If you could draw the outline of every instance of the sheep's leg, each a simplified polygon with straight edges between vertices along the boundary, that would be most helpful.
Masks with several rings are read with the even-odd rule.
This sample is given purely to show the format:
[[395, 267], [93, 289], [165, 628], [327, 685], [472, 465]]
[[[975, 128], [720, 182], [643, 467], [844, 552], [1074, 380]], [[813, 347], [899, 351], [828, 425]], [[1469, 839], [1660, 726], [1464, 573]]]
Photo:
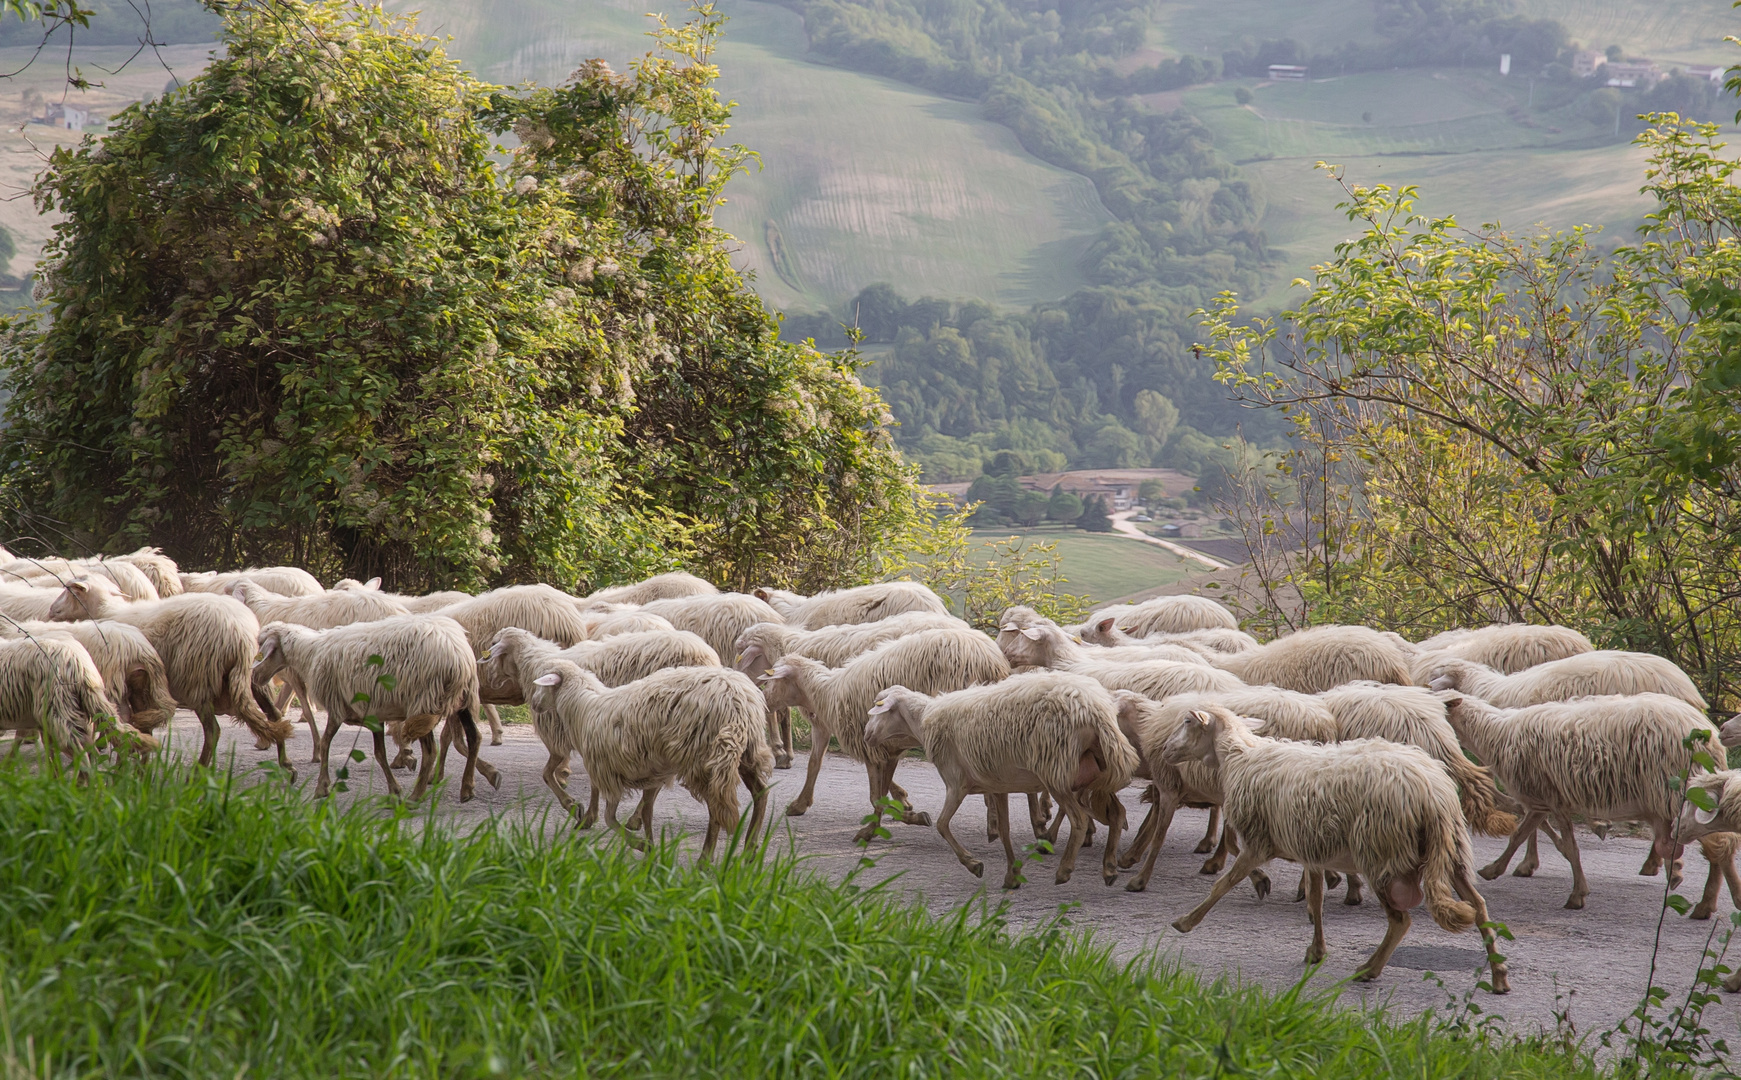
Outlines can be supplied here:
[[1357, 906], [1361, 904], [1362, 898], [1362, 882], [1360, 876], [1355, 873], [1349, 873], [1347, 887], [1343, 904], [1347, 906]]
[[475, 777], [477, 770], [480, 737], [469, 706], [459, 710], [456, 714], [460, 724], [462, 736], [466, 743], [466, 758], [461, 782], [460, 803], [468, 802], [475, 796]]
[[341, 720], [339, 714], [329, 712], [326, 730], [324, 734], [317, 742], [318, 759], [320, 764], [320, 770], [315, 793], [315, 798], [325, 798], [329, 791], [329, 748], [341, 725]]
[[1313, 927], [1313, 937], [1306, 954], [1305, 962], [1309, 965], [1321, 964], [1327, 954], [1323, 928], [1323, 909], [1325, 881], [1321, 871], [1303, 868], [1302, 881], [1305, 888], [1308, 914]]
[[202, 746], [198, 760], [199, 765], [209, 767], [213, 765], [220, 733], [217, 718], [210, 705], [206, 704], [197, 710], [203, 734]]
[[1526, 843], [1525, 857], [1513, 872], [1513, 876], [1523, 878], [1530, 878], [1539, 866], [1538, 839], [1539, 829], [1531, 831]]
[[499, 712], [496, 706], [492, 704], [487, 704], [482, 707], [488, 721], [491, 733], [490, 745], [499, 746], [503, 743], [502, 726]]
[[786, 816], [802, 816], [813, 803], [815, 786], [825, 758], [831, 734], [830, 730], [820, 725], [812, 718], [811, 746], [808, 757], [805, 782], [798, 796], [787, 805]]
[[1076, 793], [1072, 792], [1067, 796], [1059, 795], [1060, 812], [1069, 814], [1071, 833], [1055, 876], [1055, 884], [1063, 884], [1069, 881], [1074, 869], [1076, 858], [1086, 839], [1090, 817], [1087, 808]]
[[[1138, 874], [1127, 882], [1126, 889], [1132, 892], [1145, 891], [1172, 820], [1177, 810], [1177, 798], [1173, 793], [1160, 791], [1156, 788], [1156, 801], [1131, 846], [1133, 855], [1139, 855], [1146, 851], [1142, 867]], [[1144, 830], [1149, 831], [1146, 840], [1142, 836]]]
[[1674, 835], [1675, 824], [1672, 819], [1651, 822], [1653, 831], [1652, 857], [1656, 859], [1659, 866], [1666, 863], [1668, 876], [1666, 881], [1671, 889], [1678, 888], [1683, 881], [1682, 862], [1684, 847], [1675, 840]]
[[1488, 955], [1490, 971], [1490, 984], [1495, 995], [1509, 993], [1508, 974], [1505, 962], [1494, 958], [1498, 956], [1497, 937], [1484, 899], [1476, 888], [1467, 866], [1458, 865], [1453, 869], [1452, 884], [1458, 895], [1473, 907], [1477, 926], [1481, 932]]
[[587, 810], [579, 823], [579, 829], [589, 829], [598, 821], [599, 813], [599, 793], [597, 787], [591, 784], [591, 779], [589, 774], [590, 797]]
[[1104, 800], [1103, 806], [1108, 833], [1103, 858], [1103, 882], [1109, 887], [1116, 882], [1118, 869], [1117, 864], [1118, 842], [1125, 825], [1125, 815], [1123, 806], [1115, 794], [1109, 793], [1103, 796]]
[[903, 824], [927, 827], [931, 824], [930, 816], [924, 811], [914, 811], [908, 792], [894, 781], [894, 771], [899, 759], [898, 755], [888, 762], [888, 772], [881, 797], [894, 799], [901, 805], [903, 812], [901, 820]]
[[792, 753], [790, 709], [777, 710], [770, 706], [765, 708], [765, 725], [768, 739], [774, 753], [776, 769], [790, 769], [792, 762]]
[[1361, 967], [1357, 969], [1352, 978], [1356, 981], [1373, 981], [1380, 975], [1400, 942], [1413, 924], [1409, 913], [1394, 906], [1384, 888], [1375, 886], [1375, 892], [1384, 908], [1387, 919], [1387, 928], [1385, 936], [1375, 951]]
[[708, 863], [712, 861], [718, 838], [722, 831], [728, 834], [734, 832], [741, 815], [740, 809], [737, 803], [734, 783], [722, 794], [717, 792], [707, 800], [709, 819], [700, 858], [701, 863]]
[[1220, 805], [1211, 805], [1209, 809], [1209, 815], [1207, 827], [1204, 836], [1193, 849], [1193, 853], [1200, 854], [1207, 854], [1213, 851], [1216, 845], [1216, 833], [1220, 824], [1221, 810]]
[[1722, 861], [1722, 872], [1728, 888], [1731, 902], [1736, 908], [1741, 908], [1741, 877], [1738, 877], [1732, 848]]
[[1172, 924], [1178, 932], [1187, 933], [1196, 927], [1208, 913], [1234, 886], [1267, 861], [1268, 857], [1262, 857], [1255, 847], [1249, 847], [1237, 856], [1232, 867], [1214, 883], [1208, 897], [1190, 912], [1176, 920]]
[[1028, 792], [1026, 796], [1032, 832], [1036, 842], [1043, 836], [1046, 827], [1048, 815], [1043, 800], [1043, 793]]
[[572, 816], [577, 803], [569, 794], [557, 777], [561, 767], [566, 764], [567, 756], [551, 753], [542, 772], [543, 780], [556, 796], [565, 815]]
[[1160, 797], [1158, 787], [1152, 784], [1142, 798], [1151, 806], [1146, 816], [1119, 859], [1120, 869], [1128, 869], [1141, 860], [1159, 819], [1157, 805]]
[[643, 791], [643, 797], [636, 814], [640, 821], [645, 837], [646, 850], [651, 851], [654, 845], [653, 824], [653, 816], [654, 804], [660, 789], [657, 785], [647, 787]]
[[1582, 867], [1579, 850], [1576, 843], [1572, 822], [1564, 815], [1560, 815], [1561, 835], [1555, 845], [1571, 866], [1573, 877], [1573, 888], [1564, 908], [1575, 910], [1583, 909], [1589, 889]]
[[[320, 735], [315, 716], [306, 688], [299, 678], [286, 672], [290, 676], [286, 680], [284, 690], [286, 696], [293, 694], [301, 709], [303, 721], [309, 730], [313, 741], [318, 744]], [[285, 706], [280, 703], [278, 712], [283, 713]]]
[[871, 762], [866, 765], [872, 811], [870, 820], [854, 836], [854, 844], [869, 844], [882, 824], [884, 795], [889, 791], [894, 763], [890, 762]]
[[983, 863], [970, 855], [955, 837], [950, 829], [949, 824], [964, 796], [959, 786], [952, 783], [948, 787], [945, 803], [939, 814], [936, 825], [938, 832], [954, 852], [961, 864], [977, 877], [983, 877]]
[[986, 823], [986, 838], [988, 842], [996, 842], [1000, 836], [1000, 825], [995, 808], [993, 795], [988, 794], [983, 796], [985, 805]]
[[[1477, 871], [1481, 878], [1491, 881], [1504, 872], [1511, 859], [1519, 847], [1532, 837], [1536, 829], [1547, 817], [1547, 811], [1532, 810], [1526, 814], [1509, 840], [1506, 848], [1495, 861]], [[1559, 842], [1557, 837], [1553, 840], [1558, 846]]]
[[771, 786], [763, 782], [750, 762], [740, 760], [739, 769], [739, 778], [750, 792], [752, 803], [752, 812], [750, 822], [744, 836], [743, 843], [746, 850], [755, 843], [760, 828], [764, 820], [771, 791]]
[[434, 761], [435, 739], [433, 732], [429, 732], [419, 738], [421, 753], [417, 778], [412, 795], [412, 802], [419, 802], [427, 791], [431, 781]]
[[1224, 822], [1219, 843], [1215, 851], [1198, 872], [1205, 875], [1214, 875], [1222, 869], [1229, 855], [1237, 857], [1239, 853], [1238, 843], [1235, 831], [1227, 827]]
[[[1007, 794], [985, 795], [988, 808], [995, 814], [998, 832], [1006, 857], [1006, 874], [1002, 887], [1006, 890], [1018, 889], [1021, 881], [1019, 871], [1021, 865], [1014, 850], [1011, 835], [1013, 831], [1010, 816]], [[1028, 798], [1033, 799], [1032, 792]]]
[[373, 742], [375, 757], [386, 779], [386, 785], [391, 796], [396, 799], [402, 798], [402, 792], [396, 778], [387, 753], [385, 734], [381, 728], [376, 728], [371, 731]]

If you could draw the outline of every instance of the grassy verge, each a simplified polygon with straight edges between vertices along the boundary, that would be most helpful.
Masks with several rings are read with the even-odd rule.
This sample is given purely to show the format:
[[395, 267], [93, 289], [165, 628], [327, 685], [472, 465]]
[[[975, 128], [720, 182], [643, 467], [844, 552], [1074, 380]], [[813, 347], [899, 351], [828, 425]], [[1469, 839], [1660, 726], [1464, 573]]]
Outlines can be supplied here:
[[737, 859], [720, 872], [692, 868], [669, 847], [645, 859], [611, 844], [495, 823], [462, 837], [409, 813], [309, 805], [301, 793], [157, 766], [140, 775], [98, 776], [85, 788], [15, 768], [0, 769], [0, 797], [10, 814], [0, 838], [0, 1040], [6, 1076], [268, 1076], [309, 1077], [931, 1075], [1570, 1077], [1591, 1074], [1588, 1064], [1533, 1048], [1446, 1038], [1425, 1020], [1399, 1025], [1334, 1008], [1329, 1000], [1208, 985], [1142, 961], [1123, 966], [1059, 924], [1021, 935], [1007, 930], [995, 911], [965, 910], [942, 920], [886, 891], [820, 882], [792, 858]]
[[1089, 533], [1067, 526], [1044, 526], [1033, 529], [975, 529], [975, 541], [1019, 536], [1030, 542], [1056, 543], [1061, 559], [1061, 568], [1067, 581], [1064, 591], [1087, 596], [1094, 605], [1151, 587], [1169, 584], [1195, 573], [1200, 567], [1157, 546], [1117, 535]]

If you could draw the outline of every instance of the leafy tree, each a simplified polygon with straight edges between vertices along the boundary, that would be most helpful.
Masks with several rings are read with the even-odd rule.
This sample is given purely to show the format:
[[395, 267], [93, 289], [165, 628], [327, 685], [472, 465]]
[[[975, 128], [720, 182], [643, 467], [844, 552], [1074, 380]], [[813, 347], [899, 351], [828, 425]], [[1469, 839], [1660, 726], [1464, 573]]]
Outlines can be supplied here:
[[[744, 152], [713, 145], [730, 112], [714, 93], [710, 51], [721, 20], [705, 7], [694, 24], [659, 31], [662, 48], [621, 76], [594, 62], [563, 87], [514, 97], [474, 81], [406, 20], [334, 0], [237, 8], [225, 16], [224, 53], [182, 90], [121, 113], [104, 143], [57, 150], [37, 200], [63, 217], [46, 252], [44, 317], [14, 323], [0, 355], [12, 392], [0, 454], [10, 528], [71, 549], [159, 544], [193, 566], [285, 559], [412, 588], [538, 579], [579, 587], [685, 562], [721, 582], [775, 581], [813, 586], [865, 574], [879, 544], [914, 519], [910, 482], [890, 442], [880, 401], [854, 377], [857, 361], [779, 342], [773, 320], [733, 270], [710, 213]], [[487, 124], [522, 133], [506, 175], [493, 162]]]
[[1576, 625], [1604, 644], [1667, 655], [1693, 674], [1713, 703], [1735, 703], [1741, 665], [1741, 439], [1734, 418], [1734, 322], [1718, 317], [1741, 283], [1741, 203], [1714, 127], [1659, 116], [1642, 141], [1650, 153], [1646, 187], [1659, 201], [1635, 244], [1601, 256], [1585, 231], [1515, 237], [1493, 228], [1473, 232], [1413, 213], [1413, 189], [1346, 186], [1348, 214], [1366, 229], [1323, 268], [1305, 305], [1253, 330], [1225, 298], [1208, 317], [1212, 348], [1225, 380], [1249, 401], [1289, 411], [1301, 440], [1286, 464], [1296, 484], [1258, 497], [1266, 512], [1247, 518], [1248, 535], [1291, 534], [1299, 553], [1265, 568], [1275, 597], [1297, 589], [1304, 610], [1277, 612], [1284, 621], [1359, 621], [1415, 633], [1494, 620]]
[[1084, 510], [1075, 523], [1084, 530], [1091, 532], [1112, 532], [1113, 528], [1108, 504], [1105, 495], [1092, 495], [1085, 501]]
[[1083, 502], [1078, 496], [1058, 485], [1053, 490], [1048, 500], [1046, 517], [1050, 520], [1060, 522], [1073, 522], [1080, 518], [1084, 509]]

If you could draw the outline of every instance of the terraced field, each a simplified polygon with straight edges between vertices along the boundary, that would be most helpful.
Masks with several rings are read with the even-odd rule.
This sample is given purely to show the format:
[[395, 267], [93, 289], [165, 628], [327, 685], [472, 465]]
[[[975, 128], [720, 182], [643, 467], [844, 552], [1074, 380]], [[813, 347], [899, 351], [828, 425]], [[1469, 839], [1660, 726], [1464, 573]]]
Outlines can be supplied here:
[[[723, 93], [739, 102], [731, 137], [762, 154], [762, 168], [733, 180], [719, 220], [742, 243], [741, 264], [756, 272], [758, 291], [779, 307], [812, 309], [837, 305], [875, 281], [897, 282], [906, 293], [981, 297], [1016, 305], [1064, 295], [1081, 283], [1075, 266], [1107, 216], [1088, 179], [1046, 165], [1024, 153], [1009, 130], [978, 118], [977, 107], [802, 59], [807, 45], [798, 16], [770, 4], [734, 0], [722, 6], [732, 17], [718, 55]], [[619, 66], [646, 49], [648, 23], [638, 6], [598, 1], [513, 0], [486, 5], [473, 0], [425, 3], [424, 26], [453, 36], [453, 53], [492, 82], [557, 81], [588, 57], [603, 56]]]
[[1741, 59], [1736, 49], [1723, 43], [1723, 36], [1737, 32], [1741, 19], [1726, 0], [1523, 0], [1518, 0], [1517, 12], [1535, 18], [1552, 18], [1561, 22], [1574, 38], [1590, 48], [1601, 49], [1619, 43], [1629, 55], [1642, 55], [1661, 60], [1730, 64]]

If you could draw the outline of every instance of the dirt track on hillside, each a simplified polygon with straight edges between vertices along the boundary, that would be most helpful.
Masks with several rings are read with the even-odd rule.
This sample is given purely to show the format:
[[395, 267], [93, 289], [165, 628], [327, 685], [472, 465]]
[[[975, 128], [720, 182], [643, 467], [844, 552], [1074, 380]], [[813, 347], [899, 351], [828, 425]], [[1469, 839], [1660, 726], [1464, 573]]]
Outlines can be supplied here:
[[[1002, 848], [985, 841], [981, 802], [969, 798], [956, 819], [956, 834], [986, 865], [987, 882], [975, 878], [957, 862], [935, 829], [893, 824], [891, 838], [871, 845], [875, 866], [862, 872], [870, 882], [890, 878], [939, 913], [968, 904], [1007, 902], [1011, 923], [1030, 926], [1054, 917], [1068, 904], [1067, 918], [1126, 959], [1155, 953], [1205, 974], [1284, 988], [1301, 979], [1310, 932], [1304, 905], [1292, 902], [1299, 871], [1287, 863], [1270, 864], [1276, 890], [1262, 902], [1242, 883], [1188, 936], [1174, 932], [1169, 923], [1204, 897], [1212, 879], [1197, 873], [1205, 857], [1191, 853], [1207, 824], [1204, 811], [1179, 812], [1146, 894], [1101, 884], [1098, 846], [1082, 855], [1071, 883], [1054, 885], [1055, 856], [1027, 866], [1027, 884], [1011, 894], [1001, 892]], [[1578, 834], [1591, 893], [1584, 911], [1564, 910], [1571, 875], [1562, 857], [1544, 842], [1541, 867], [1530, 880], [1506, 876], [1480, 885], [1493, 915], [1516, 935], [1502, 950], [1509, 959], [1513, 993], [1499, 998], [1477, 992], [1476, 1003], [1520, 1030], [1554, 1029], [1556, 1013], [1567, 1011], [1578, 1033], [1600, 1033], [1632, 1011], [1645, 986], [1663, 893], [1663, 879], [1638, 876], [1649, 842]], [[799, 753], [794, 769], [775, 773], [776, 839], [793, 845], [819, 871], [839, 879], [857, 866], [862, 853], [851, 841], [868, 807], [864, 769], [838, 754], [830, 754], [820, 775], [815, 806], [801, 818], [783, 817], [783, 808], [802, 785], [805, 754]], [[1413, 1015], [1473, 988], [1483, 952], [1477, 933], [1449, 934], [1433, 924], [1422, 909], [1391, 964], [1375, 984], [1345, 989], [1343, 999]], [[440, 814], [460, 824], [496, 814], [545, 818], [548, 828], [567, 829], [539, 775], [547, 756], [529, 726], [509, 726], [504, 745], [482, 751], [503, 775], [500, 791], [480, 781], [478, 799], [458, 805], [456, 784], [441, 793]], [[1351, 974], [1384, 935], [1383, 912], [1369, 899], [1358, 907], [1343, 906], [1339, 890], [1326, 899], [1327, 959], [1311, 983], [1327, 990]], [[1670, 912], [1664, 922], [1657, 980], [1681, 1000], [1713, 922], [1695, 922]], [[929, 764], [909, 760], [898, 771], [916, 806], [934, 814], [943, 801], [943, 786]], [[705, 810], [678, 788], [658, 802], [657, 827], [697, 832], [705, 826]], [[270, 759], [226, 721], [221, 758], [253, 773], [255, 763]], [[1712, 1031], [1733, 1038], [1741, 1028], [1741, 995], [1727, 995], [1705, 1018]], [[373, 759], [352, 766], [351, 800], [385, 792]], [[305, 790], [313, 790], [310, 735], [300, 724], [290, 751]], [[184, 712], [176, 717], [171, 749], [197, 754], [198, 721]], [[1681, 893], [1696, 901], [1706, 866], [1692, 848]], [[1477, 862], [1486, 864], [1503, 848], [1502, 841], [1476, 838]], [[346, 729], [334, 745], [334, 768], [340, 764], [358, 729]], [[568, 790], [583, 801], [587, 793], [584, 770], [577, 765]], [[1720, 936], [1734, 907], [1725, 894], [1715, 922]], [[1134, 823], [1142, 812], [1135, 787], [1124, 795]], [[1444, 990], [1423, 978], [1429, 969], [1444, 981]], [[1026, 821], [1015, 798], [1012, 815]]]

